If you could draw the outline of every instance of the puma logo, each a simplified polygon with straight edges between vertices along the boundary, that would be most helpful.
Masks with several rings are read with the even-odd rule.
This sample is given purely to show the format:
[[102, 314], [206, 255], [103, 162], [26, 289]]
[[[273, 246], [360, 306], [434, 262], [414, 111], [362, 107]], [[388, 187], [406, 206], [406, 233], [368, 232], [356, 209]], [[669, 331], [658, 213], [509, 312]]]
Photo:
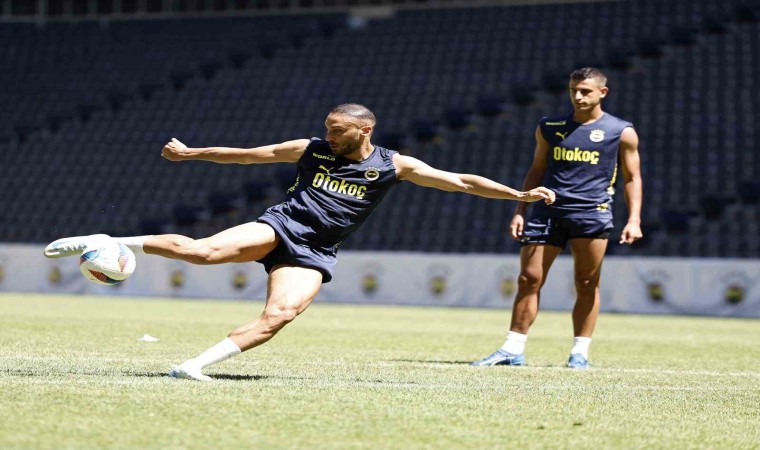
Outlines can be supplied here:
[[328, 168], [322, 165], [319, 165], [319, 169], [321, 169], [325, 171], [328, 175], [333, 168]]
[[560, 136], [562, 139], [563, 141], [568, 133], [568, 132], [563, 133], [557, 132], [555, 132], [555, 135]]

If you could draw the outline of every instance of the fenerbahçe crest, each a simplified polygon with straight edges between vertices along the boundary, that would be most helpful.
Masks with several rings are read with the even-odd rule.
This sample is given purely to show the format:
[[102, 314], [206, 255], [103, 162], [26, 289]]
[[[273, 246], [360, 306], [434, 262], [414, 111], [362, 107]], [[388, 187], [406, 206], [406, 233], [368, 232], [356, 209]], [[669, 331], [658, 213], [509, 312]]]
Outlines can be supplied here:
[[364, 173], [365, 178], [370, 181], [374, 181], [378, 179], [380, 175], [379, 169], [373, 167], [369, 167]]
[[593, 142], [597, 143], [603, 141], [604, 139], [604, 130], [599, 129], [595, 129], [590, 132], [589, 139]]

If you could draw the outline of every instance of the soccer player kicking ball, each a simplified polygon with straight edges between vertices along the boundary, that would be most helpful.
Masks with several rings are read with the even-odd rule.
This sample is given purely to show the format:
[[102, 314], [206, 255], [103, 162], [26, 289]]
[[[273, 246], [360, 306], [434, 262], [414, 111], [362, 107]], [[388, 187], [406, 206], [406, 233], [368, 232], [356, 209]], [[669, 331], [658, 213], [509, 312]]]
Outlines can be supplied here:
[[576, 369], [587, 369], [589, 347], [599, 312], [599, 289], [602, 264], [613, 222], [611, 207], [619, 160], [624, 184], [629, 217], [620, 239], [620, 244], [630, 244], [643, 236], [640, 227], [642, 192], [637, 134], [630, 123], [604, 112], [601, 107], [602, 100], [607, 94], [606, 77], [599, 69], [585, 68], [574, 71], [570, 76], [569, 91], [574, 110], [572, 114], [541, 120], [535, 133], [537, 143], [533, 162], [524, 181], [524, 189], [543, 184], [556, 192], [557, 202], [534, 207], [530, 220], [525, 224], [526, 202], [519, 202], [510, 225], [511, 237], [521, 242], [521, 269], [518, 281], [518, 290], [513, 307], [510, 330], [502, 347], [487, 357], [471, 364], [477, 366], [510, 365], [525, 365], [524, 351], [528, 331], [538, 315], [540, 290], [555, 259], [569, 242], [574, 260], [574, 275], [577, 298], [572, 314], [574, 340], [567, 366]]
[[[113, 238], [134, 250], [197, 264], [237, 263], [255, 261], [262, 263], [269, 274], [266, 305], [257, 320], [232, 330], [227, 338], [195, 357], [170, 370], [169, 376], [207, 381], [212, 379], [202, 373], [202, 369], [265, 343], [309, 306], [323, 284], [331, 281], [337, 251], [343, 241], [364, 222], [392, 187], [404, 180], [423, 186], [449, 191], [463, 192], [488, 198], [553, 203], [555, 196], [551, 190], [541, 187], [522, 192], [476, 175], [451, 173], [435, 169], [418, 160], [370, 143], [376, 122], [374, 114], [361, 104], [343, 104], [332, 109], [326, 119], [326, 139], [302, 139], [249, 149], [227, 148], [189, 148], [174, 138], [163, 148], [162, 156], [170, 161], [201, 160], [219, 163], [297, 163], [298, 175], [284, 202], [270, 208], [254, 222], [239, 225], [207, 238], [195, 240], [181, 235], [166, 235]], [[107, 238], [104, 234], [60, 239], [46, 246], [45, 255], [51, 258], [78, 255], [90, 241]]]

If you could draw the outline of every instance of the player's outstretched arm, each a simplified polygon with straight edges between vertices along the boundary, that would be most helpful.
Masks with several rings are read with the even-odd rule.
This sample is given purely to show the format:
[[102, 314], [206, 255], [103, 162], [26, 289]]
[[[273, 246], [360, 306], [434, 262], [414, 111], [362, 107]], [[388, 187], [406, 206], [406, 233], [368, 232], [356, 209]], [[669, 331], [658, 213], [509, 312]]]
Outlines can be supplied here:
[[395, 154], [393, 160], [398, 178], [402, 180], [406, 180], [418, 185], [453, 192], [462, 192], [483, 197], [498, 199], [519, 200], [529, 202], [544, 200], [547, 204], [551, 204], [555, 197], [554, 192], [544, 187], [537, 187], [526, 192], [519, 191], [478, 175], [453, 173], [436, 169], [417, 159], [407, 156]]
[[[535, 130], [535, 136], [536, 144], [533, 161], [526, 175], [522, 186], [523, 190], [529, 190], [539, 186], [543, 179], [548, 165], [547, 160], [549, 148], [549, 144], [543, 136], [539, 125]], [[526, 201], [518, 201], [512, 218], [509, 225], [510, 235], [514, 240], [522, 240], [525, 221], [525, 214], [528, 204]]]
[[[522, 188], [525, 190], [530, 190], [540, 185], [547, 169], [547, 158], [549, 145], [541, 133], [540, 126], [535, 129], [535, 136], [536, 144], [533, 161], [525, 177]], [[515, 210], [515, 214], [524, 214], [527, 206], [527, 202], [519, 201]]]
[[257, 164], [262, 163], [297, 162], [304, 152], [309, 143], [309, 139], [299, 139], [271, 145], [246, 149], [240, 148], [219, 147], [197, 148], [190, 148], [175, 138], [172, 138], [163, 148], [161, 156], [171, 161], [198, 160], [207, 161], [224, 164]]
[[630, 244], [644, 236], [640, 227], [641, 218], [640, 220], [643, 193], [640, 169], [640, 159], [638, 151], [638, 144], [639, 140], [637, 134], [633, 128], [625, 128], [621, 134], [620, 147], [620, 156], [621, 166], [624, 183], [624, 193], [629, 213], [629, 217], [627, 223], [622, 232], [620, 242], [622, 244]]

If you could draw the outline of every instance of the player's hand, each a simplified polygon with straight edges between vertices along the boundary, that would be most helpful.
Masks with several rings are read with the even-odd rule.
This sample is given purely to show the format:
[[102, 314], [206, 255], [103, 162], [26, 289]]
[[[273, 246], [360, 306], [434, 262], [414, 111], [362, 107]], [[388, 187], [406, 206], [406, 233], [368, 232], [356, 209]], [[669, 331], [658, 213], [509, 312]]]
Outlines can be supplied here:
[[187, 146], [175, 138], [172, 138], [163, 148], [161, 156], [171, 161], [179, 161], [183, 159], [187, 152]]
[[517, 240], [521, 240], [523, 235], [524, 223], [524, 214], [520, 213], [515, 213], [510, 224], [510, 235], [512, 239]]
[[639, 224], [634, 222], [629, 222], [623, 229], [619, 243], [622, 244], [631, 244], [637, 240], [642, 238], [643, 234]]
[[555, 193], [551, 190], [547, 188], [541, 186], [530, 190], [524, 193], [525, 197], [519, 200], [527, 202], [533, 202], [537, 201], [542, 200], [548, 205], [554, 203], [555, 199]]

